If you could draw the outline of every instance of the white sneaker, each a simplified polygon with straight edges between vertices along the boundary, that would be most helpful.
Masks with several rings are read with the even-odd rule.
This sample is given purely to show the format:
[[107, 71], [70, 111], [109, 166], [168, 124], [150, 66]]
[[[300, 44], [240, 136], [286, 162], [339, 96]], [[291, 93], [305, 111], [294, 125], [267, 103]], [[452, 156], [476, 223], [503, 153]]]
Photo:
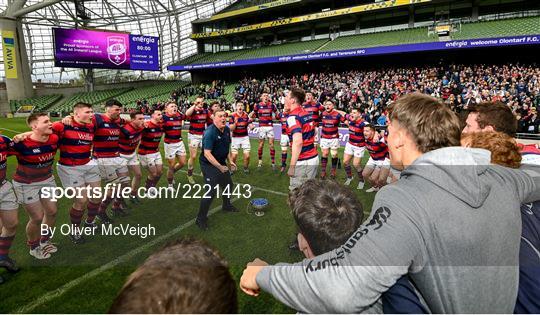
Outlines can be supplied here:
[[357, 190], [362, 190], [364, 188], [365, 182], [363, 181], [359, 181], [357, 188]]
[[187, 177], [188, 179], [189, 184], [193, 185], [195, 184], [195, 180], [194, 180], [193, 176], [189, 176]]
[[261, 160], [258, 161], [258, 166], [256, 167], [261, 168], [262, 167], [263, 161]]
[[58, 250], [54, 243], [53, 243], [49, 240], [45, 242], [40, 244], [40, 246], [44, 252], [51, 253], [56, 253]]
[[345, 186], [349, 186], [351, 183], [353, 179], [352, 176], [351, 178], [347, 178], [345, 182], [344, 183]]
[[29, 251], [30, 255], [40, 260], [47, 259], [51, 257], [51, 254], [48, 252], [43, 251], [42, 247], [40, 246], [39, 246], [34, 249], [32, 249]]
[[366, 192], [370, 193], [379, 191], [379, 188], [375, 187], [371, 187], [370, 189], [366, 190]]

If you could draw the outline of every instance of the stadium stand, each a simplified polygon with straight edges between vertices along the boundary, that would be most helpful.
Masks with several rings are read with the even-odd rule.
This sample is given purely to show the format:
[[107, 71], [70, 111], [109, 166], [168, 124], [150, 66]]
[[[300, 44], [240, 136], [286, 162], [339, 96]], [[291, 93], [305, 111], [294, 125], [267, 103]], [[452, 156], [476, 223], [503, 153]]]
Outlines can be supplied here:
[[492, 37], [537, 34], [538, 34], [540, 31], [540, 16], [534, 16], [536, 17], [518, 18], [505, 20], [501, 20], [478, 22], [468, 23], [462, 24], [461, 31], [452, 34], [453, 39], [489, 38]]
[[147, 99], [150, 103], [150, 100], [158, 100], [165, 101], [169, 99], [171, 91], [175, 90], [175, 89], [186, 85], [187, 83], [180, 82], [174, 81], [166, 81], [159, 85], [154, 85], [140, 88], [129, 91], [118, 96], [117, 99], [128, 108], [135, 108], [137, 100]]
[[71, 111], [72, 107], [78, 102], [83, 102], [95, 105], [100, 103], [110, 98], [115, 97], [126, 92], [131, 90], [133, 88], [123, 88], [121, 89], [113, 89], [100, 91], [90, 92], [83, 92], [75, 94], [70, 97], [64, 102], [55, 105], [50, 108], [49, 111], [56, 112]]
[[[290, 55], [323, 51], [332, 51], [381, 46], [415, 43], [430, 42], [438, 40], [435, 34], [429, 35], [426, 27], [418, 27], [416, 28], [369, 33], [339, 37], [332, 41], [325, 39], [282, 44], [263, 47], [228, 51], [224, 52], [196, 54], [178, 61], [173, 65], [182, 65], [212, 63], [246, 59], [253, 59], [274, 56]], [[455, 40], [509, 36], [536, 34], [540, 29], [540, 16], [522, 18], [516, 18], [504, 20], [463, 23], [460, 30], [451, 34], [451, 39]]]
[[11, 111], [16, 112], [20, 108], [24, 106], [29, 106], [35, 111], [45, 110], [46, 109], [61, 99], [63, 95], [57, 94], [51, 94], [53, 95], [48, 95], [31, 98], [26, 99], [22, 100], [12, 100], [9, 102]]
[[394, 45], [408, 43], [415, 43], [436, 41], [436, 37], [427, 35], [427, 28], [414, 28], [412, 29], [408, 29], [396, 31], [386, 31], [382, 32], [338, 37], [338, 38], [321, 48], [320, 51], [330, 51], [379, 46]]

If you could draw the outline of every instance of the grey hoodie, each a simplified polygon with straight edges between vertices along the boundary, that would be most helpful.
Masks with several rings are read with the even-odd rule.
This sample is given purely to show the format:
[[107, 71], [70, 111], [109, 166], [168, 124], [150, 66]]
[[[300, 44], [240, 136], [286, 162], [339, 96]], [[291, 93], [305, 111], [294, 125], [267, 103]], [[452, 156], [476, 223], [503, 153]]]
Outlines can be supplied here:
[[314, 313], [360, 313], [377, 301], [382, 293], [392, 286], [400, 276], [408, 273], [431, 311], [437, 313], [512, 313], [516, 301], [518, 281], [518, 253], [520, 244], [521, 224], [519, 207], [521, 203], [540, 199], [540, 170], [532, 166], [527, 169], [518, 170], [490, 165], [490, 151], [452, 147], [432, 151], [423, 155], [403, 171], [399, 181], [380, 190], [376, 196], [370, 217], [341, 247], [312, 259], [308, 259], [296, 264], [280, 264], [262, 269], [256, 279], [259, 286], [287, 305], [301, 312]]

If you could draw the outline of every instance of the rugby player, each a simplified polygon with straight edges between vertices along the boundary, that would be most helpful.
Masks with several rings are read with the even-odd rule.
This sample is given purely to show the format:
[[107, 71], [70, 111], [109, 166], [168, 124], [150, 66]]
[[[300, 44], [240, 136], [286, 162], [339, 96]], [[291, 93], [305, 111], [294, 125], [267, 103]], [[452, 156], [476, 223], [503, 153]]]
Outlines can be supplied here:
[[285, 106], [282, 112], [278, 113], [277, 118], [281, 125], [281, 135], [280, 139], [281, 155], [281, 164], [280, 173], [285, 172], [288, 153], [289, 145], [289, 137], [287, 133], [287, 120], [289, 113], [289, 108]]
[[182, 113], [179, 113], [177, 104], [174, 102], [170, 102], [165, 105], [165, 112], [162, 116], [163, 124], [163, 130], [165, 135], [164, 140], [165, 157], [168, 163], [167, 179], [169, 187], [174, 186], [174, 174], [182, 168], [186, 163], [186, 150], [182, 138], [182, 128], [185, 117]]
[[144, 128], [145, 121], [144, 114], [139, 111], [130, 114], [131, 121], [120, 128], [121, 133], [119, 141], [120, 157], [125, 160], [129, 171], [132, 176], [131, 185], [131, 201], [134, 203], [141, 203], [137, 195], [137, 191], [140, 185], [142, 177], [142, 173], [138, 156], [136, 151], [141, 141], [141, 135]]
[[[58, 249], [50, 240], [51, 228], [55, 226], [57, 210], [57, 202], [42, 197], [41, 191], [45, 188], [57, 188], [52, 171], [52, 167], [59, 144], [59, 137], [53, 133], [52, 123], [47, 113], [32, 113], [27, 119], [28, 126], [32, 129], [32, 133], [22, 141], [16, 143], [12, 143], [10, 151], [17, 157], [18, 165], [13, 180], [13, 187], [19, 203], [23, 205], [30, 218], [26, 227], [27, 239], [27, 244], [30, 250], [30, 255], [38, 259], [46, 259], [51, 257], [51, 253], [55, 253]], [[41, 225], [47, 226], [47, 233], [41, 233]]]
[[[88, 212], [84, 225], [88, 227], [95, 227], [94, 220], [98, 213], [100, 204], [100, 198], [87, 198], [92, 196], [88, 193], [95, 187], [101, 187], [101, 180], [98, 166], [95, 160], [91, 159], [92, 145], [94, 137], [94, 127], [92, 120], [94, 113], [91, 105], [86, 103], [76, 103], [73, 108], [73, 118], [70, 124], [65, 124], [62, 122], [56, 122], [52, 124], [53, 131], [60, 139], [59, 146], [60, 154], [60, 158], [57, 164], [57, 173], [64, 188], [80, 188], [81, 193], [79, 198], [74, 198], [74, 202], [69, 212], [71, 225], [75, 227], [79, 227], [83, 219], [85, 206]], [[69, 236], [73, 243], [78, 244], [84, 243], [85, 240], [77, 228], [73, 228], [72, 232]]]
[[210, 120], [210, 115], [208, 110], [204, 108], [204, 97], [200, 96], [196, 98], [194, 103], [186, 112], [186, 117], [190, 122], [188, 137], [188, 142], [189, 152], [187, 176], [189, 184], [195, 184], [195, 181], [193, 177], [193, 171], [195, 159], [202, 144], [202, 137], [207, 125]]
[[321, 132], [320, 147], [322, 152], [321, 167], [321, 179], [326, 178], [326, 170], [328, 159], [328, 155], [330, 154], [332, 159], [331, 164], [331, 178], [335, 180], [338, 161], [338, 150], [340, 145], [339, 140], [339, 130], [338, 128], [340, 123], [345, 122], [345, 112], [335, 110], [333, 102], [329, 100], [323, 103], [325, 109], [322, 113], [321, 118]]
[[17, 199], [13, 189], [12, 183], [6, 180], [7, 166], [7, 157], [11, 154], [10, 149], [13, 144], [11, 139], [0, 134], [0, 266], [11, 272], [16, 272], [20, 269], [16, 265], [15, 261], [9, 257], [9, 252], [16, 234], [16, 230], [18, 225], [18, 208]]
[[[105, 102], [105, 114], [96, 113], [93, 117], [93, 122], [95, 129], [93, 145], [93, 155], [96, 160], [100, 170], [101, 179], [108, 183], [117, 183], [121, 187], [130, 187], [130, 181], [129, 172], [127, 167], [126, 160], [120, 157], [119, 143], [120, 133], [120, 128], [127, 122], [120, 117], [123, 105], [115, 99], [111, 99]], [[122, 216], [126, 214], [122, 199], [107, 197], [100, 205], [98, 216], [102, 222], [107, 224], [112, 222], [106, 212], [108, 205], [113, 201], [112, 210], [114, 215]]]
[[258, 118], [259, 128], [258, 164], [258, 168], [262, 168], [262, 156], [264, 147], [265, 139], [268, 139], [269, 146], [270, 150], [272, 169], [275, 170], [275, 154], [274, 141], [273, 118], [273, 114], [277, 112], [277, 108], [270, 100], [268, 93], [263, 93], [261, 96], [261, 102], [255, 105], [253, 110], [249, 117], [253, 119], [254, 117]]
[[364, 154], [365, 148], [364, 127], [368, 123], [364, 121], [358, 108], [353, 108], [344, 123], [348, 125], [349, 131], [349, 139], [345, 147], [343, 162], [347, 176], [347, 178], [344, 184], [348, 186], [352, 181], [353, 177], [350, 162], [353, 158], [353, 165], [357, 173], [359, 181], [357, 189], [361, 190], [364, 186], [364, 182], [362, 174], [361, 160]]
[[325, 110], [325, 106], [322, 106], [319, 102], [314, 99], [314, 97], [313, 93], [307, 91], [305, 99], [305, 103], [302, 104], [303, 109], [310, 113], [312, 116], [313, 122], [315, 129], [315, 144], [316, 146], [319, 141], [319, 136], [318, 131], [319, 133], [318, 127], [321, 119], [321, 115], [324, 110]]
[[236, 111], [231, 116], [229, 120], [229, 127], [232, 132], [231, 156], [231, 160], [235, 165], [238, 154], [238, 150], [243, 150], [243, 168], [245, 174], [249, 173], [250, 149], [251, 149], [250, 142], [248, 134], [248, 128], [251, 129], [253, 128], [252, 122], [248, 115], [244, 110], [244, 103], [240, 101], [236, 103]]
[[375, 192], [386, 183], [390, 172], [390, 164], [388, 148], [386, 143], [383, 138], [382, 140], [373, 125], [368, 124], [364, 128], [364, 132], [366, 148], [369, 153], [370, 157], [362, 173], [364, 180], [368, 180], [372, 186], [365, 192]]
[[159, 150], [159, 145], [164, 132], [162, 126], [163, 118], [161, 110], [154, 110], [142, 133], [142, 136], [138, 151], [139, 158], [143, 167], [147, 168], [148, 172], [148, 176], [145, 185], [147, 192], [150, 187], [155, 187], [161, 177], [163, 169], [163, 164], [161, 154]]

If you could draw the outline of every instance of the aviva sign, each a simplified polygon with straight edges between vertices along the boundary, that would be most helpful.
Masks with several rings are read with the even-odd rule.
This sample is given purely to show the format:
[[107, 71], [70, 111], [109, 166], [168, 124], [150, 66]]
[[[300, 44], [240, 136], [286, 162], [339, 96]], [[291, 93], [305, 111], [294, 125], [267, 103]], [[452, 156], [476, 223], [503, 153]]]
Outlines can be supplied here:
[[4, 63], [5, 75], [7, 79], [17, 79], [17, 68], [16, 59], [15, 40], [13, 31], [2, 31], [2, 43], [3, 49]]

